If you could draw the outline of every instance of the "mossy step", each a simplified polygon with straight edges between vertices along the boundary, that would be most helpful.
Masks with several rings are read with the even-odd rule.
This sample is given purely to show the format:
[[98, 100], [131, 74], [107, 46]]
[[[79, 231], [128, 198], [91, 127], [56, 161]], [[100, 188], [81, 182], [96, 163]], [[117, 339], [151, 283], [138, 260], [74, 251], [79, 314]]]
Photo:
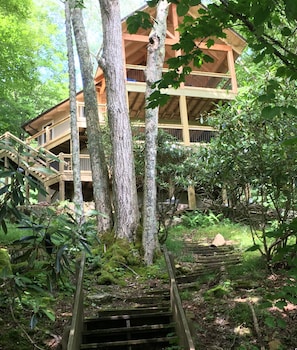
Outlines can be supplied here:
[[189, 252], [198, 253], [208, 254], [213, 253], [221, 253], [223, 254], [227, 252], [231, 252], [235, 250], [234, 246], [219, 246], [221, 247], [211, 246], [198, 245], [192, 244], [194, 245], [187, 244], [186, 246], [185, 244], [184, 250]]
[[235, 261], [236, 260], [241, 260], [242, 258], [243, 257], [239, 254], [229, 254], [225, 255], [212, 255], [206, 256], [200, 255], [196, 257], [195, 262], [198, 263], [210, 263], [218, 261], [219, 262], [226, 262], [226, 263]]

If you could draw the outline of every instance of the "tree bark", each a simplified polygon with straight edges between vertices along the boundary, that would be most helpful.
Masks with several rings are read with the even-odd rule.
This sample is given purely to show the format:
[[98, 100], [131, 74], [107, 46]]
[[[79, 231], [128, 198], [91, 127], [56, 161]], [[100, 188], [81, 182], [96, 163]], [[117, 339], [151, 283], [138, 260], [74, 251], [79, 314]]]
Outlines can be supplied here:
[[72, 30], [71, 21], [70, 6], [69, 1], [65, 1], [65, 21], [66, 35], [67, 49], [68, 61], [69, 83], [70, 116], [71, 141], [72, 155], [72, 162], [73, 182], [74, 194], [73, 199], [75, 216], [78, 224], [81, 225], [84, 221], [84, 210], [82, 188], [80, 173], [80, 156], [79, 137], [79, 133], [77, 123], [76, 93], [76, 77], [74, 56], [73, 49]]
[[103, 145], [102, 140], [102, 136], [100, 128], [98, 110], [97, 97], [95, 89], [92, 64], [85, 29], [83, 22], [82, 11], [80, 8], [72, 8], [71, 17], [80, 64], [83, 84], [85, 108], [85, 114], [87, 127], [88, 145], [90, 156], [92, 175], [95, 207], [99, 214], [97, 215], [98, 231], [100, 232], [109, 231], [112, 227], [112, 221], [111, 204], [109, 192], [109, 183], [108, 174]]
[[106, 81], [108, 120], [111, 134], [112, 150], [113, 176], [113, 190], [115, 213], [115, 233], [118, 238], [126, 238], [130, 242], [134, 240], [139, 218], [134, 162], [132, 138], [127, 101], [127, 95], [125, 81], [125, 69], [123, 59], [122, 34], [119, 0], [99, 0], [101, 10], [103, 33], [103, 53], [102, 57], [98, 59], [100, 65], [103, 69]]
[[[158, 243], [157, 234], [158, 230], [157, 217], [157, 200], [156, 177], [157, 140], [158, 130], [158, 121], [159, 107], [152, 109], [147, 107], [145, 114], [145, 176], [144, 190], [143, 213], [143, 246], [145, 254], [144, 259], [147, 265], [151, 265], [153, 261], [154, 252]], [[148, 105], [148, 99], [153, 91], [152, 85], [162, 77], [162, 70], [164, 62], [165, 52], [165, 42], [167, 26], [168, 6], [167, 0], [158, 1], [156, 19], [154, 25], [149, 37], [149, 42], [147, 50], [146, 88], [145, 96], [146, 100], [146, 105]]]

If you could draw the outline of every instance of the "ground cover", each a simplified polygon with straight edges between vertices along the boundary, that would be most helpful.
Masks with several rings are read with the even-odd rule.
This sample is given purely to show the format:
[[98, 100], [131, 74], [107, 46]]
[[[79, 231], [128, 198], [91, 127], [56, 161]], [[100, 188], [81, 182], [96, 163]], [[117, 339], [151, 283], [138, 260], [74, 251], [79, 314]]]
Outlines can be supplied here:
[[[171, 229], [166, 243], [169, 250], [174, 254], [176, 267], [185, 266], [190, 269], [195, 260], [192, 254], [183, 252], [184, 242], [197, 242], [203, 240], [209, 244], [218, 232], [242, 254], [242, 264], [228, 267], [223, 274], [218, 271], [201, 276], [194, 283], [180, 287], [182, 300], [191, 328], [197, 349], [231, 349], [246, 350], [267, 349], [271, 350], [282, 349], [294, 349], [297, 345], [296, 307], [290, 304], [282, 308], [267, 308], [263, 303], [267, 294], [283, 287], [286, 282], [285, 277], [281, 271], [271, 274], [258, 252], [248, 252], [244, 251], [252, 244], [247, 227], [226, 221], [215, 221], [208, 224], [194, 224], [190, 227], [179, 224]], [[95, 315], [99, 308], [105, 305], [117, 308], [127, 306], [127, 300], [140, 297], [147, 288], [154, 289], [166, 288], [168, 284], [165, 263], [160, 255], [155, 264], [149, 268], [135, 263], [139, 256], [135, 249], [132, 254], [134, 258], [128, 262], [127, 257], [118, 258], [119, 264], [109, 267], [115, 281], [106, 280], [106, 285], [99, 284], [104, 257], [102, 244], [93, 248], [96, 255], [89, 257], [85, 282], [85, 307], [87, 316]], [[33, 341], [38, 349], [59, 349], [64, 331], [69, 324], [71, 317], [71, 307], [73, 299], [73, 290], [70, 283], [55, 294], [56, 303], [52, 306], [56, 314], [55, 322], [51, 322], [44, 314], [32, 331], [29, 326], [30, 314], [17, 308], [13, 317], [9, 310], [0, 305], [0, 350], [16, 349], [21, 350], [34, 349]], [[1, 246], [9, 244], [7, 235]], [[112, 249], [115, 256], [121, 248]]]

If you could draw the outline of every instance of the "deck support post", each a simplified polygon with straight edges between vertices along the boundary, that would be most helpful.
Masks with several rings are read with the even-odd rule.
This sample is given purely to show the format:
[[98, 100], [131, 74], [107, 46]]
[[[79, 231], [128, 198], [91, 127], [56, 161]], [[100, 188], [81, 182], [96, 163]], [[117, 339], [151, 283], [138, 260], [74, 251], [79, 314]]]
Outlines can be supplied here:
[[[183, 133], [183, 139], [184, 145], [189, 146], [190, 144], [190, 135], [188, 117], [187, 105], [186, 96], [180, 96], [180, 111], [181, 121]], [[189, 186], [188, 189], [188, 201], [189, 209], [193, 210], [197, 208], [196, 199], [195, 189], [194, 186]]]
[[196, 195], [194, 186], [188, 186], [188, 201], [189, 209], [191, 210], [195, 210], [197, 207], [196, 199]]

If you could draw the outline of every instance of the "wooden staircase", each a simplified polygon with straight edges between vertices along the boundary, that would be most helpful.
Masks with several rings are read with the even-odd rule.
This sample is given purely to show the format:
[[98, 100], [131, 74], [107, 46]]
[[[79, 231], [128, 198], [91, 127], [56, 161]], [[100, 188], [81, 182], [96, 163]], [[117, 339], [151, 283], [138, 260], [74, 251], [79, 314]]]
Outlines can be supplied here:
[[172, 313], [170, 310], [170, 297], [168, 289], [166, 290], [147, 291], [140, 298], [127, 298], [124, 303], [131, 307], [120, 309], [107, 309], [99, 311], [98, 317], [92, 318], [86, 318], [84, 322], [82, 336], [82, 343], [80, 349], [128, 349], [149, 349], [153, 350], [161, 349], [165, 349], [177, 344], [177, 338], [175, 332], [175, 325], [172, 319]]
[[241, 263], [242, 261], [242, 255], [234, 246], [230, 245], [219, 246], [217, 247], [205, 242], [205, 241], [193, 243], [185, 243], [184, 248], [184, 255], [192, 255], [192, 261], [188, 272], [176, 270], [176, 280], [178, 284], [182, 284], [193, 283], [203, 276], [208, 275], [214, 273], [219, 273], [227, 268]]
[[[24, 142], [15, 136], [7, 132], [0, 137], [0, 159], [8, 159], [12, 161], [17, 167], [22, 169], [28, 174], [32, 176], [45, 185], [48, 181], [53, 181], [54, 179], [59, 177], [58, 164], [59, 160], [56, 155], [44, 149], [34, 148]], [[6, 164], [3, 165], [6, 167]]]

